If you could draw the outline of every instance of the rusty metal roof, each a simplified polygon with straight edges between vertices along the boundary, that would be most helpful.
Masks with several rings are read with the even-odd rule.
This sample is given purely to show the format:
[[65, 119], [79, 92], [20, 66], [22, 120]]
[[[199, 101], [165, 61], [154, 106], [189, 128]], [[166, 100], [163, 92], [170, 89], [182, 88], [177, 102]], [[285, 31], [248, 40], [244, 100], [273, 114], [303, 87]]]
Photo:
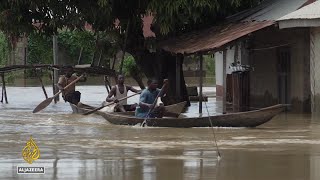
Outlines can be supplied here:
[[182, 36], [164, 41], [159, 43], [159, 47], [164, 50], [170, 52], [177, 54], [179, 53], [183, 54], [188, 55], [196, 53], [204, 53], [209, 51], [213, 51], [217, 50], [227, 44], [242, 37], [247, 35], [253, 32], [264, 28], [272, 25], [276, 22], [272, 21], [262, 21], [258, 22], [254, 21], [255, 22], [241, 22], [212, 27], [212, 28], [205, 30], [186, 34]]

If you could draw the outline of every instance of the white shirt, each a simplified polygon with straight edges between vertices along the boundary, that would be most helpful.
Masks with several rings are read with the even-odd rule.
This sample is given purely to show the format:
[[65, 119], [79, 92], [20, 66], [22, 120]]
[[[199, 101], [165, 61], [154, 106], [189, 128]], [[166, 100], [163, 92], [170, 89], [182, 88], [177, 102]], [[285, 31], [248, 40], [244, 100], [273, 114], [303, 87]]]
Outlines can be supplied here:
[[[119, 100], [120, 99], [126, 97], [127, 97], [127, 89], [125, 84], [124, 86], [124, 90], [123, 94], [120, 93], [118, 85], [116, 85], [116, 93], [115, 98]], [[121, 105], [127, 105], [127, 99], [121, 101], [119, 101], [118, 104]]]

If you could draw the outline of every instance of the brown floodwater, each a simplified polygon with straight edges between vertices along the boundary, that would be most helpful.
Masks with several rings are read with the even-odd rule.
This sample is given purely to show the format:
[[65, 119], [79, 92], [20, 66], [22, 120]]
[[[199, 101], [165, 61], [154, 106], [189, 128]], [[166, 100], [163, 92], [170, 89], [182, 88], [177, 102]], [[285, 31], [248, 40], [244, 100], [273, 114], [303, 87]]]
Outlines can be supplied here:
[[[213, 128], [221, 157], [219, 160], [211, 128], [191, 128], [187, 129], [119, 126], [112, 125], [98, 115], [85, 116], [71, 113], [71, 109], [67, 103], [61, 102], [51, 105], [39, 113], [32, 115], [32, 111], [44, 98], [40, 87], [7, 87], [9, 104], [0, 104], [0, 131], [1, 135], [0, 144], [0, 179], [97, 179], [120, 180], [153, 180], [208, 179], [233, 180], [320, 180], [320, 120], [304, 114], [280, 114], [269, 122], [256, 128]], [[76, 87], [82, 92], [82, 102], [98, 106], [107, 94], [103, 86], [80, 86]], [[40, 149], [40, 158], [31, 165], [27, 164], [22, 157], [22, 151], [31, 135]], [[45, 175], [27, 175], [17, 174], [17, 166], [45, 166]], [[219, 103], [210, 98], [207, 104], [211, 114], [219, 113]], [[197, 115], [197, 105], [193, 103], [188, 115]], [[133, 102], [138, 101], [136, 97], [128, 101]], [[48, 93], [52, 95], [51, 88], [47, 87]], [[213, 90], [208, 87], [205, 91]]]

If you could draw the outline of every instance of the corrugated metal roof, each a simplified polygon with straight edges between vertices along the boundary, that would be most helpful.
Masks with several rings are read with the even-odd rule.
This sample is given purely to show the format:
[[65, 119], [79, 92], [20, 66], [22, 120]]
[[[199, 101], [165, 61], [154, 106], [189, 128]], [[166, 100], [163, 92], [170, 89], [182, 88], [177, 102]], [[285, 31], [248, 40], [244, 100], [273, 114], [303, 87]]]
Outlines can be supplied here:
[[166, 51], [173, 52], [173, 53], [192, 54], [199, 52], [204, 52], [213, 51], [223, 46], [248, 34], [272, 25], [276, 22], [273, 21], [263, 21], [259, 22], [243, 22], [235, 23], [213, 27], [209, 29], [192, 33], [189, 33], [179, 37], [160, 42], [159, 46]]
[[304, 5], [307, 1], [308, 0], [266, 0], [263, 2], [258, 6], [252, 9], [260, 9], [257, 12], [249, 16], [242, 20], [243, 21], [259, 21], [272, 20], [276, 20], [294, 11], [295, 11]]
[[315, 2], [303, 7], [300, 9], [293, 12], [278, 19], [278, 21], [290, 20], [299, 19], [320, 19], [320, 1], [315, 1]]
[[300, 8], [310, 1], [315, 1], [313, 0], [265, 0], [258, 6], [238, 14], [230, 18], [229, 21], [230, 23], [226, 25], [222, 25], [198, 32], [188, 33], [180, 37], [167, 40], [163, 41], [159, 43], [159, 47], [167, 51], [175, 53], [189, 54], [193, 54], [197, 52], [203, 52], [212, 51], [217, 49], [235, 40], [248, 34], [261, 29], [269, 26], [273, 24], [279, 18]]

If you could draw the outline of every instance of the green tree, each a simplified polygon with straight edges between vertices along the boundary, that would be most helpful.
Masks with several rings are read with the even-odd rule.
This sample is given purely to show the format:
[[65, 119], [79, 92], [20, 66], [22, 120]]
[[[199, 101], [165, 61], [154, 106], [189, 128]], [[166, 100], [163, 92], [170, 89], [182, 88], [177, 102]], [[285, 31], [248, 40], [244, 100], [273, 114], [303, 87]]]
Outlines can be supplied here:
[[[96, 32], [100, 31], [104, 32], [108, 31], [112, 31], [117, 33], [119, 37], [117, 44], [133, 56], [137, 64], [148, 77], [169, 78], [170, 86], [175, 86], [176, 75], [175, 62], [176, 57], [169, 53], [161, 52], [150, 52], [146, 45], [142, 29], [143, 23], [141, 17], [151, 12], [154, 18], [152, 28], [155, 33], [158, 40], [178, 35], [182, 33], [200, 29], [210, 26], [219, 22], [226, 16], [255, 5], [261, 0], [140, 0], [136, 1], [130, 0], [115, 0], [59, 1], [35, 0], [5, 0], [0, 2], [0, 29], [9, 35], [15, 35], [25, 33], [29, 33], [35, 30], [40, 33], [44, 33], [48, 35], [55, 34], [61, 29], [65, 28], [72, 29], [83, 29], [86, 21], [92, 25], [92, 29]], [[183, 76], [180, 76], [182, 95], [176, 98], [174, 88], [167, 94], [171, 102], [184, 100], [188, 100], [185, 84]], [[126, 48], [120, 45], [126, 42]], [[182, 75], [182, 71], [178, 72]]]
[[33, 33], [29, 35], [28, 40], [28, 59], [27, 57], [28, 62], [26, 63], [31, 64], [52, 64], [53, 55], [52, 50], [52, 38], [45, 36], [40, 35], [35, 33]]
[[133, 56], [129, 55], [125, 55], [124, 67], [124, 71], [126, 76], [130, 76], [134, 78], [138, 83], [141, 89], [145, 89], [145, 87], [142, 81], [143, 75], [140, 68], [137, 65], [135, 61]]
[[64, 31], [60, 31], [58, 35], [58, 39], [59, 45], [61, 49], [65, 49], [69, 56], [72, 60], [74, 63], [72, 64], [77, 64], [77, 62], [81, 48], [83, 48], [82, 57], [82, 64], [86, 63], [90, 63], [91, 57], [92, 57], [95, 50], [95, 42], [94, 35], [92, 32], [88, 31], [81, 31], [75, 30], [71, 31], [67, 30], [62, 30]]

